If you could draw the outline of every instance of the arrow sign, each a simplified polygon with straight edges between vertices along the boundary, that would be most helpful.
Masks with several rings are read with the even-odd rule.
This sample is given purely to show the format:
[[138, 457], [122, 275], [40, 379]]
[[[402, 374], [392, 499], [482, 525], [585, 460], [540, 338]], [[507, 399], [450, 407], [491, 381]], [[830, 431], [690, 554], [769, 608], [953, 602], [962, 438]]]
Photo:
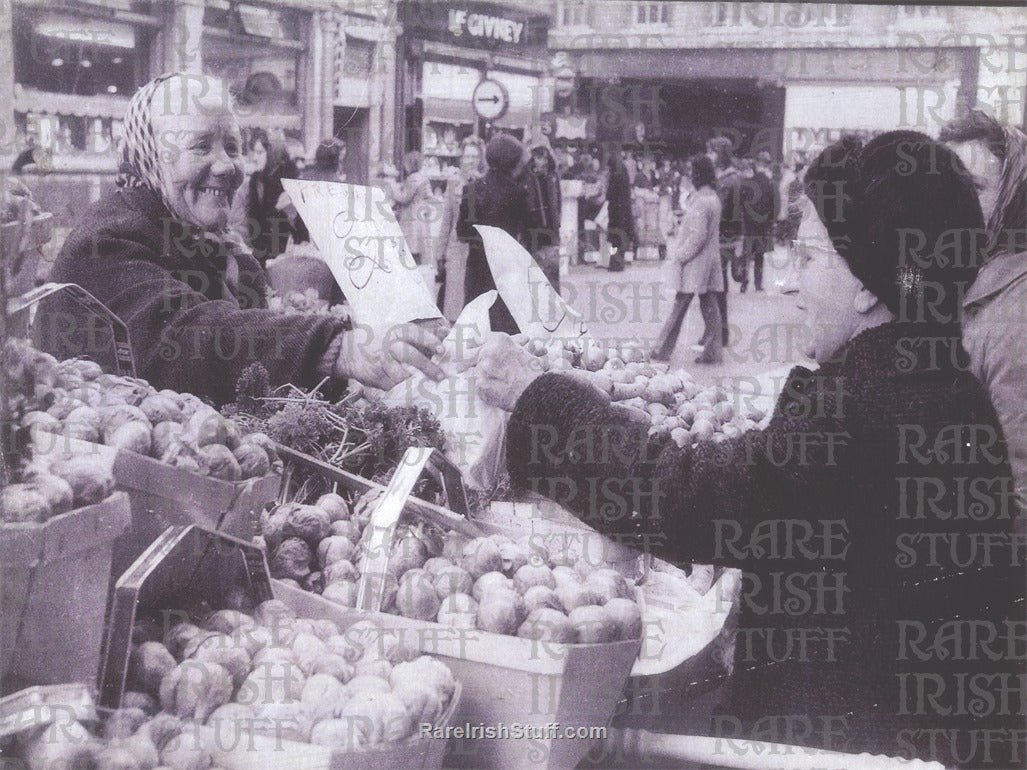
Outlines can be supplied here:
[[476, 86], [472, 95], [472, 106], [476, 114], [484, 120], [492, 121], [504, 116], [509, 106], [509, 95], [505, 86], [499, 81], [489, 78], [483, 78]]

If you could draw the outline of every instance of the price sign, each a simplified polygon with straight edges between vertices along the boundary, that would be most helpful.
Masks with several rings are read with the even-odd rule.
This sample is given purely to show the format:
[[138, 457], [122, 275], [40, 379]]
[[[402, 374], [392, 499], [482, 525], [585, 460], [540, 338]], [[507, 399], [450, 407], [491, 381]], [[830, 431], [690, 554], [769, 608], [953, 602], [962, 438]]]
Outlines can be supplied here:
[[492, 121], [500, 118], [505, 114], [509, 106], [509, 95], [504, 85], [497, 80], [486, 78], [480, 81], [475, 88], [472, 95], [472, 106], [478, 116], [485, 120]]

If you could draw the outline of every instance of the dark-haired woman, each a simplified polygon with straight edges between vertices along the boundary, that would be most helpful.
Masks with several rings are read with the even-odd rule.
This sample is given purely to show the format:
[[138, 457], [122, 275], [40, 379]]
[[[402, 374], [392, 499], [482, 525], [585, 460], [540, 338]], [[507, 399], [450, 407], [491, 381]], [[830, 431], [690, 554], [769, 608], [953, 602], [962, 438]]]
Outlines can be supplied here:
[[251, 151], [254, 157], [254, 170], [250, 177], [247, 204], [247, 224], [249, 232], [249, 243], [254, 256], [262, 265], [280, 255], [285, 249], [291, 233], [290, 219], [279, 207], [283, 191], [282, 178], [294, 179], [300, 176], [295, 164], [290, 158], [285, 144], [271, 141], [265, 133], [258, 133], [251, 142]]
[[[1021, 512], [1027, 512], [1027, 347], [1024, 323], [1027, 318], [1027, 136], [1017, 128], [1003, 125], [982, 112], [972, 111], [942, 128], [941, 137], [964, 162], [974, 177], [986, 224], [987, 247], [979, 275], [963, 300], [963, 340], [969, 355], [973, 373], [986, 385], [1007, 438]], [[1021, 532], [1025, 522], [1020, 518]]]
[[705, 327], [703, 352], [694, 362], [702, 364], [713, 364], [722, 362], [722, 349], [721, 320], [716, 293], [724, 290], [719, 253], [719, 231], [721, 212], [721, 202], [716, 190], [716, 177], [712, 161], [704, 155], [698, 155], [691, 159], [691, 180], [694, 190], [685, 204], [683, 220], [669, 240], [668, 253], [672, 261], [678, 268], [676, 297], [671, 312], [657, 340], [652, 356], [654, 360], [669, 361], [677, 341], [682, 324], [693, 297], [698, 294]]
[[[891, 131], [862, 146], [855, 139], [829, 147], [809, 170], [798, 247], [801, 256], [800, 305], [807, 313], [806, 347], [821, 368], [793, 368], [767, 428], [731, 439], [679, 448], [609, 403], [606, 394], [561, 374], [535, 374], [515, 344], [490, 338], [479, 359], [479, 394], [513, 413], [507, 429], [507, 459], [514, 486], [552, 497], [603, 532], [631, 540], [673, 560], [721, 564], [743, 569], [730, 710], [713, 723], [714, 735], [938, 760], [947, 766], [990, 768], [1022, 767], [1024, 667], [1021, 626], [1006, 624], [1023, 606], [1023, 546], [1010, 539], [1011, 477], [998, 420], [982, 386], [966, 370], [957, 318], [960, 286], [973, 281], [975, 266], [950, 259], [953, 236], [968, 254], [983, 220], [972, 185], [952, 152], [920, 133]], [[910, 227], [922, 233], [931, 245], [912, 255], [904, 246]], [[997, 643], [981, 650], [979, 632]], [[988, 556], [973, 544], [990, 543]]]

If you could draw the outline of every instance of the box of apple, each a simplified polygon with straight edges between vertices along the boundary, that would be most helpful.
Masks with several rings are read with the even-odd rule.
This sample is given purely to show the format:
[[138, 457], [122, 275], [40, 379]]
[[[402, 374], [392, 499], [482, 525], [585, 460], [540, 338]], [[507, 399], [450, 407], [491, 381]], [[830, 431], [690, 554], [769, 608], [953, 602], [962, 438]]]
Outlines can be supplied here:
[[266, 550], [272, 576], [347, 607], [355, 607], [360, 579], [383, 581], [383, 611], [421, 621], [436, 622], [456, 629], [472, 629], [542, 641], [576, 644], [602, 643], [641, 639], [642, 619], [635, 588], [615, 569], [596, 568], [583, 559], [572, 560], [565, 554], [553, 553], [537, 538], [524, 537], [516, 540], [501, 533], [475, 538], [436, 529], [427, 524], [401, 524], [393, 538], [387, 570], [383, 576], [363, 576], [359, 570], [366, 548], [367, 525], [381, 492], [373, 489], [350, 504], [338, 494], [325, 494], [312, 505], [289, 502], [266, 511], [261, 520], [262, 535], [255, 540]]
[[599, 345], [554, 339], [549, 342], [518, 336], [525, 348], [538, 358], [542, 371], [568, 374], [594, 386], [640, 421], [648, 422], [650, 435], [667, 436], [679, 446], [689, 446], [702, 441], [721, 441], [758, 427], [766, 413], [753, 404], [740, 409], [733, 404], [724, 388], [717, 386], [700, 386], [684, 369], [670, 370], [668, 364], [648, 361], [646, 353], [638, 343], [628, 340], [610, 351]]
[[[168, 626], [152, 615], [135, 622], [124, 693], [119, 707], [107, 713], [99, 725], [82, 719], [65, 720], [60, 729], [25, 732], [4, 752], [25, 762], [29, 770], [81, 767], [132, 770], [209, 770], [270, 764], [293, 767], [358, 767], [370, 762], [395, 766], [424, 766], [425, 743], [412, 737], [422, 724], [442, 725], [450, 716], [457, 697], [457, 684], [448, 667], [438, 659], [409, 652], [370, 621], [360, 621], [342, 630], [331, 620], [300, 618], [279, 600], [267, 600], [250, 613], [226, 609]], [[327, 756], [302, 752], [296, 744], [310, 744], [331, 752]]]

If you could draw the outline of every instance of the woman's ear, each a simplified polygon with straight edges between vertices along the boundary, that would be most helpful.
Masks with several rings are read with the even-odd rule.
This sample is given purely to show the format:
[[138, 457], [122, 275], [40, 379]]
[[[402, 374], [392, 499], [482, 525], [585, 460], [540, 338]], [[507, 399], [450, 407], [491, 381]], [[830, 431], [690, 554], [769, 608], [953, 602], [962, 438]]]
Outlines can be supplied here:
[[861, 284], [853, 299], [853, 305], [855, 310], [861, 314], [865, 314], [871, 311], [880, 301], [877, 296], [872, 293]]

